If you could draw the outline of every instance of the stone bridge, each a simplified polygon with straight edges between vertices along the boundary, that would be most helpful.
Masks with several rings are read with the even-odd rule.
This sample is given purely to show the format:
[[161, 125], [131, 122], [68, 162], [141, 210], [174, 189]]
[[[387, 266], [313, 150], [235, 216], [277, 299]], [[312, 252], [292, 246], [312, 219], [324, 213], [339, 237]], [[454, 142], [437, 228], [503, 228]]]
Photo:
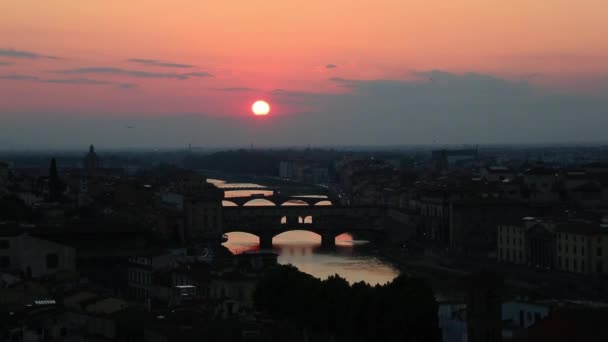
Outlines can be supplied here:
[[[330, 206], [304, 205], [300, 206], [227, 206], [223, 208], [224, 232], [244, 232], [254, 234], [260, 238], [260, 248], [271, 248], [273, 237], [284, 232], [296, 230], [304, 230], [316, 233], [321, 236], [321, 243], [323, 247], [333, 247], [335, 243], [335, 237], [346, 232], [370, 232], [379, 233], [383, 232], [383, 219], [386, 214], [386, 209], [377, 207], [352, 207]], [[317, 202], [324, 199], [314, 198]]]
[[291, 201], [293, 204], [293, 200], [299, 204], [312, 206], [324, 202], [328, 201], [333, 204], [337, 204], [339, 202], [333, 198], [311, 197], [285, 196], [276, 194], [272, 195], [263, 195], [256, 195], [237, 197], [227, 197], [222, 200], [240, 206], [244, 206], [248, 203], [254, 200], [262, 199], [266, 200], [270, 202], [276, 206], [281, 206]]

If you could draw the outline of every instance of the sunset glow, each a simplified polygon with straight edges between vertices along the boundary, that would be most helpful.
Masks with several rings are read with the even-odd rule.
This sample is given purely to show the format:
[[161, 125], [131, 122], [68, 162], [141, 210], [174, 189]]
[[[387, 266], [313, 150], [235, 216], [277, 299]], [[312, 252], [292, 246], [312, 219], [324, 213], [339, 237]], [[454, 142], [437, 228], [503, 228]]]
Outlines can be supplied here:
[[[62, 121], [79, 126], [73, 130], [88, 131], [117, 119], [121, 126], [142, 121], [158, 124], [147, 131], [116, 131], [122, 139], [102, 139], [110, 145], [123, 141], [129, 145], [152, 146], [152, 137], [162, 131], [167, 134], [167, 145], [182, 146], [186, 143], [227, 145], [252, 143], [344, 144], [360, 138], [369, 143], [432, 143], [438, 134], [445, 142], [466, 142], [470, 129], [497, 133], [480, 141], [570, 140], [570, 129], [543, 130], [533, 125], [556, 117], [550, 112], [557, 108], [569, 113], [573, 110], [595, 119], [579, 135], [601, 139], [605, 105], [586, 98], [605, 99], [608, 70], [608, 26], [605, 20], [607, 1], [519, 0], [507, 2], [480, 0], [428, 1], [417, 0], [305, 1], [234, 1], [162, 0], [138, 1], [88, 0], [85, 5], [73, 0], [49, 1], [0, 1], [0, 137], [17, 144], [26, 136], [41, 138], [35, 129], [22, 131], [28, 122], [49, 121], [44, 125], [58, 146], [86, 144], [89, 138], [68, 136], [59, 126]], [[271, 105], [271, 123], [251, 129], [240, 119], [247, 117], [256, 93]], [[458, 120], [456, 125], [441, 125], [443, 112], [472, 120]], [[534, 113], [531, 121], [507, 117], [514, 112]], [[345, 119], [352, 124], [346, 131], [329, 129]], [[536, 105], [527, 108], [502, 106], [502, 102]], [[492, 127], [475, 127], [488, 114]], [[319, 133], [312, 142], [302, 126]], [[511, 130], [522, 133], [521, 138], [507, 133]], [[272, 115], [280, 107], [280, 115]]]

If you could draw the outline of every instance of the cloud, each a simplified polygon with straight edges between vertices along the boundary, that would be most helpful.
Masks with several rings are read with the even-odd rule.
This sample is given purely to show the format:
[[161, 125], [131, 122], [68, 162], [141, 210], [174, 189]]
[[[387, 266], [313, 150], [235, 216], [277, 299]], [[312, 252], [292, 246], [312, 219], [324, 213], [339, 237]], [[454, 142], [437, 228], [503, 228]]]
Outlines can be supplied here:
[[213, 75], [209, 73], [205, 72], [190, 72], [192, 73], [183, 74], [180, 76], [197, 77], [213, 77]]
[[78, 68], [58, 71], [59, 73], [68, 74], [95, 74], [118, 75], [142, 78], [154, 78], [171, 79], [186, 80], [192, 78], [198, 78], [213, 77], [211, 73], [203, 72], [177, 73], [170, 73], [152, 72], [111, 67], [87, 67], [83, 68]]
[[161, 61], [153, 59], [132, 58], [127, 60], [128, 62], [140, 64], [144, 65], [161, 67], [178, 68], [191, 68], [196, 67], [193, 65], [185, 64], [169, 62]]
[[338, 65], [332, 64], [328, 64], [324, 67], [327, 69], [333, 69], [338, 68]]
[[[495, 76], [476, 73], [455, 73], [439, 70], [414, 72], [408, 79], [357, 79], [335, 78], [330, 81], [341, 86], [343, 91], [338, 93], [277, 90], [268, 94], [268, 100], [275, 110], [264, 120], [242, 115], [223, 115], [210, 111], [188, 116], [173, 112], [153, 115], [118, 113], [110, 118], [102, 113], [74, 113], [69, 117], [60, 117], [45, 113], [17, 113], [9, 120], [11, 113], [0, 114], [0, 136], [15, 143], [36, 144], [40, 147], [57, 146], [87, 146], [92, 140], [108, 147], [181, 147], [190, 143], [201, 146], [249, 146], [252, 141], [257, 146], [391, 145], [424, 144], [440, 147], [446, 144], [485, 144], [509, 143], [518, 144], [560, 142], [607, 142], [605, 128], [608, 124], [608, 97], [558, 92], [532, 86], [528, 82], [507, 80]], [[210, 105], [204, 108], [212, 108], [218, 96], [201, 94]], [[166, 99], [149, 98], [150, 110]], [[137, 132], [122, 129], [127, 125], [137, 124]]]
[[[343, 143], [376, 144], [429, 143], [436, 141], [443, 143], [513, 143], [579, 141], [606, 141], [600, 127], [608, 126], [608, 99], [591, 95], [557, 92], [536, 87], [525, 81], [512, 81], [489, 75], [477, 73], [454, 73], [438, 70], [414, 72], [407, 80], [383, 79], [365, 80], [357, 79], [331, 78], [330, 81], [343, 87], [346, 91], [341, 93], [307, 93], [287, 91], [273, 93], [274, 102], [284, 108], [301, 108], [301, 115], [291, 116], [289, 126], [299, 127], [296, 131], [283, 127], [293, 141], [306, 141], [307, 137], [302, 132], [313, 132], [314, 140], [318, 143], [336, 144]], [[326, 127], [341, 127], [338, 131]]]
[[7, 66], [14, 65], [14, 63], [13, 62], [1, 61], [0, 62], [0, 66]]
[[94, 85], [103, 85], [114, 84], [114, 82], [99, 80], [83, 78], [76, 78], [74, 79], [53, 79], [41, 80], [41, 82], [47, 83], [68, 84], [73, 84]]
[[9, 75], [0, 75], [0, 79], [5, 80], [38, 80], [39, 78], [35, 76], [18, 74], [13, 74]]
[[64, 58], [48, 55], [46, 55], [34, 52], [17, 50], [8, 48], [0, 48], [0, 56], [10, 58], [33, 59], [46, 59], [59, 60]]
[[120, 83], [118, 86], [121, 88], [126, 89], [130, 89], [138, 87], [138, 85], [133, 83]]
[[211, 90], [225, 92], [247, 92], [254, 91], [257, 89], [246, 87], [227, 87], [223, 88], [210, 88]]
[[27, 81], [32, 81], [40, 83], [53, 84], [78, 85], [116, 85], [121, 88], [126, 89], [133, 88], [137, 86], [135, 84], [127, 83], [120, 83], [109, 81], [84, 78], [51, 79], [45, 79], [35, 76], [30, 75], [14, 74], [8, 75], [0, 75], [0, 80]]

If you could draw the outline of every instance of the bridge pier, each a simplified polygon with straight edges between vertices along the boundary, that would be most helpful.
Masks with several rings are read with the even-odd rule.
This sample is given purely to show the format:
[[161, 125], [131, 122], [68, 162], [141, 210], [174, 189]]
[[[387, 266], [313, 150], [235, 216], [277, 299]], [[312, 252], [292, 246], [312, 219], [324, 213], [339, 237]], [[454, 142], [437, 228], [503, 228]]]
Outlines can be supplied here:
[[335, 241], [336, 236], [332, 233], [322, 233], [321, 236], [321, 248], [325, 250], [331, 250], [335, 249], [336, 246]]
[[273, 245], [273, 234], [269, 233], [264, 233], [266, 234], [260, 234], [259, 239], [259, 248], [262, 249], [272, 249]]

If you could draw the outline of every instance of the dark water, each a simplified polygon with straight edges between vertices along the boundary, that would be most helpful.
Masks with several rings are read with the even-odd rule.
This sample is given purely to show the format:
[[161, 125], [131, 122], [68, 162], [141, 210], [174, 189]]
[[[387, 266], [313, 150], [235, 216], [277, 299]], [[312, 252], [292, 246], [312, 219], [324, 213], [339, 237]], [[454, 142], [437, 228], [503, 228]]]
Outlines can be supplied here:
[[[331, 275], [338, 274], [351, 282], [364, 281], [371, 284], [382, 284], [390, 281], [398, 275], [398, 271], [383, 261], [373, 255], [374, 246], [367, 241], [359, 240], [354, 240], [350, 234], [342, 234], [336, 238], [336, 247], [335, 251], [328, 252], [320, 249], [321, 237], [313, 232], [295, 230], [278, 235], [273, 240], [273, 250], [279, 254], [278, 261], [282, 264], [291, 264], [302, 271], [319, 278], [325, 278]], [[257, 250], [259, 246], [259, 240], [256, 236], [245, 233], [228, 233], [229, 240], [224, 244], [231, 252], [236, 254], [251, 250]], [[229, 191], [230, 186], [245, 186], [241, 184], [232, 184], [214, 180], [209, 181], [225, 189], [226, 197], [241, 196], [249, 196], [255, 194], [263, 194], [270, 195], [273, 191], [265, 190], [261, 186], [259, 190]], [[272, 205], [268, 200], [256, 199], [246, 204], [254, 206]], [[303, 205], [295, 200], [283, 205]], [[319, 205], [332, 205], [327, 200]], [[230, 201], [225, 203], [226, 206], [231, 205]], [[248, 188], [253, 184], [247, 184]]]

